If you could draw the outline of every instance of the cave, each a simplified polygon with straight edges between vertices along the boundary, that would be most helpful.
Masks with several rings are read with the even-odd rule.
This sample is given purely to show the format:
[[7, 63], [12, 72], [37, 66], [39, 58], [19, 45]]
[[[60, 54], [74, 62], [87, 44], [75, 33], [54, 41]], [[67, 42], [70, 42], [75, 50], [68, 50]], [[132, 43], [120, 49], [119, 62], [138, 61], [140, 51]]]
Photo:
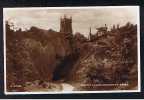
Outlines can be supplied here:
[[78, 55], [76, 54], [72, 54], [68, 56], [63, 59], [59, 65], [58, 65], [53, 73], [53, 79], [51, 80], [56, 81], [62, 80], [65, 81], [71, 80], [69, 78], [71, 71], [72, 70], [74, 65], [78, 58]]

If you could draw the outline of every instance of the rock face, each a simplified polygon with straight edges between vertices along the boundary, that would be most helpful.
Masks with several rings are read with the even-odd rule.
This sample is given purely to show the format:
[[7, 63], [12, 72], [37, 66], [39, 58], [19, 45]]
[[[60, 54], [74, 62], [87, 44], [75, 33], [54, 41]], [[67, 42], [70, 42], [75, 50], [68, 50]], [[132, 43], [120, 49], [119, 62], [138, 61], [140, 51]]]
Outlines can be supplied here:
[[[127, 24], [127, 25], [115, 30], [114, 32], [110, 31], [92, 41], [87, 42], [83, 42], [79, 47], [81, 47], [79, 53], [79, 58], [75, 64], [72, 71], [71, 75], [71, 79], [77, 83], [79, 83], [77, 90], [101, 90], [120, 89], [129, 89], [137, 86], [137, 66], [137, 59], [136, 61], [137, 54], [135, 50], [136, 50], [137, 46], [135, 45], [136, 41], [135, 36], [136, 38], [136, 26]], [[111, 84], [122, 84], [125, 83], [129, 85], [123, 86], [119, 86], [121, 85], [115, 86], [116, 85], [108, 86], [92, 86], [94, 83], [94, 85]], [[83, 85], [90, 85], [81, 87], [79, 86], [85, 84]]]
[[[45, 35], [44, 38], [46, 41], [45, 45], [41, 44], [39, 49], [39, 53], [36, 52], [35, 55], [33, 51], [31, 54], [32, 58], [33, 59], [35, 63], [36, 61], [35, 65], [40, 72], [41, 72], [42, 78], [44, 78], [44, 80], [52, 80], [53, 76], [53, 73], [57, 65], [58, 66], [61, 62], [61, 61], [65, 59], [65, 57], [70, 56], [72, 52], [72, 48], [70, 47], [69, 40], [68, 41], [65, 37], [65, 34], [53, 31], [54, 30], [47, 30], [49, 31], [40, 32], [40, 33]], [[43, 40], [42, 38], [40, 41]], [[29, 43], [31, 43], [30, 41]], [[36, 54], [36, 58], [35, 56]]]
[[62, 33], [54, 31], [51, 29], [47, 30], [43, 30], [35, 27], [33, 27], [29, 30], [25, 31], [17, 31], [15, 32], [11, 30], [6, 32], [7, 36], [7, 72], [8, 84], [6, 85], [10, 86], [11, 83], [15, 83], [20, 84], [24, 83], [26, 81], [40, 80], [47, 81], [52, 81], [54, 73], [54, 72], [61, 63], [67, 58], [71, 57], [73, 50], [71, 46], [70, 42], [65, 35], [65, 33]]

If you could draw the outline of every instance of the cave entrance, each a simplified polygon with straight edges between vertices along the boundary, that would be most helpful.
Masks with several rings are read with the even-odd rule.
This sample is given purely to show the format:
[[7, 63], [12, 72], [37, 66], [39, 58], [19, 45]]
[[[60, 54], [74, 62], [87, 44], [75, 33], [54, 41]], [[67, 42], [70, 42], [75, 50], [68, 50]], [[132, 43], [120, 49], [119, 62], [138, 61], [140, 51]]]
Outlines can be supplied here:
[[53, 81], [61, 81], [59, 80], [68, 81], [69, 79], [69, 78], [71, 71], [72, 70], [75, 63], [78, 58], [78, 55], [74, 54], [66, 57], [64, 57], [66, 58], [61, 61], [61, 62], [56, 68], [53, 74]]

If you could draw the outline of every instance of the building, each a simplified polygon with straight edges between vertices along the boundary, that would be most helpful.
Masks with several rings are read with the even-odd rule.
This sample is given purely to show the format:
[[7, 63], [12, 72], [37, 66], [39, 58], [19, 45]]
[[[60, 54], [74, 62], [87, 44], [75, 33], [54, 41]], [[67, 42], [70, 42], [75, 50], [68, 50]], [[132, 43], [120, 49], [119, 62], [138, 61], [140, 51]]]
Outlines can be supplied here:
[[72, 17], [68, 18], [67, 18], [65, 14], [64, 17], [60, 19], [60, 31], [61, 33], [72, 34]]
[[106, 23], [104, 27], [95, 28], [97, 29], [97, 35], [98, 37], [103, 35], [107, 33], [108, 26], [107, 28], [107, 26]]
[[[64, 37], [69, 41], [69, 45], [70, 44], [72, 49], [76, 48], [75, 47], [73, 35], [72, 26], [72, 17], [68, 18], [68, 16], [67, 18], [65, 14], [64, 17], [61, 17], [60, 22], [60, 33], [62, 33], [66, 36]], [[73, 51], [74, 51], [74, 50], [73, 49]]]

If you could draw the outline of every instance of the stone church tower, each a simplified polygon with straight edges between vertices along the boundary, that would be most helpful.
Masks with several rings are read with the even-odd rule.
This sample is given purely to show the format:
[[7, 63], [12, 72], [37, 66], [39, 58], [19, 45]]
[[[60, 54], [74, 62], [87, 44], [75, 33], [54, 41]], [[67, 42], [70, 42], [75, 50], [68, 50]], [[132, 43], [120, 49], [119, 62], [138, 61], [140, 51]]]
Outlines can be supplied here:
[[60, 23], [60, 31], [61, 33], [72, 34], [72, 17], [68, 18], [64, 15], [64, 18], [61, 18]]
[[71, 47], [72, 51], [76, 51], [73, 49], [75, 49], [75, 45], [74, 40], [72, 28], [72, 17], [68, 18], [68, 16], [67, 18], [65, 14], [64, 17], [63, 16], [60, 20], [60, 33], [66, 34], [65, 35], [66, 39], [68, 40]]

